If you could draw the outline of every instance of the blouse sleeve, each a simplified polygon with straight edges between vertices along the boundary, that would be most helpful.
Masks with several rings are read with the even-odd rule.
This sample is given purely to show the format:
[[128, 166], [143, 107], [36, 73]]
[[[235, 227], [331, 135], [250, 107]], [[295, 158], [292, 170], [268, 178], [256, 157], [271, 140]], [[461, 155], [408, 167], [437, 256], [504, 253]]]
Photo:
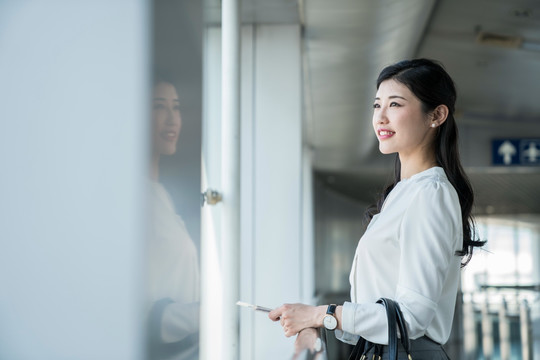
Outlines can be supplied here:
[[[409, 336], [414, 339], [423, 336], [435, 315], [437, 308], [450, 267], [456, 265], [456, 252], [461, 246], [462, 232], [461, 211], [457, 194], [450, 184], [436, 181], [431, 181], [421, 187], [403, 216], [399, 231], [399, 245], [400, 249], [399, 274], [395, 297], [400, 306], [409, 330]], [[386, 344], [388, 340], [386, 314], [381, 304], [362, 304], [344, 303], [342, 326], [345, 333], [358, 334], [369, 340], [377, 343]], [[337, 337], [347, 338], [346, 334]]]
[[462, 239], [462, 231], [461, 210], [456, 192], [448, 183], [430, 182], [425, 188], [421, 189], [405, 214], [400, 228], [400, 246], [401, 250], [398, 285], [396, 292], [396, 299], [400, 305], [407, 323], [410, 337], [417, 338], [424, 335], [426, 329], [430, 324], [435, 314], [450, 266], [455, 266], [456, 252], [461, 247]]

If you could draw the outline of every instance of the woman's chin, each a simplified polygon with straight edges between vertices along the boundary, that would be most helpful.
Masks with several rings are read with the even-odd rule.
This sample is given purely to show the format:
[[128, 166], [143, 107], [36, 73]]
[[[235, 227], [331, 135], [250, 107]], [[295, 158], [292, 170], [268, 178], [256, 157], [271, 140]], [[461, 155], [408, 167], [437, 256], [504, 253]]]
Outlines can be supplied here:
[[383, 146], [379, 146], [379, 149], [381, 153], [386, 155], [388, 154], [392, 154], [396, 152], [397, 151], [394, 151]]
[[176, 152], [176, 146], [172, 147], [173, 146], [166, 146], [168, 147], [163, 147], [160, 152], [161, 155], [174, 155]]

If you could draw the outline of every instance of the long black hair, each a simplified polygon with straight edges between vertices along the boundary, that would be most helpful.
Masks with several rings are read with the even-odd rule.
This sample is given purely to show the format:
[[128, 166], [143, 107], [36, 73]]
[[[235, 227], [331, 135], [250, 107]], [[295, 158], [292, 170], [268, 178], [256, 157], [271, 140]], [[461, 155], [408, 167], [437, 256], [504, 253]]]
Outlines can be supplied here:
[[[472, 256], [473, 248], [484, 245], [485, 241], [478, 241], [476, 235], [476, 228], [472, 212], [474, 197], [472, 186], [461, 164], [458, 146], [458, 130], [454, 117], [456, 97], [456, 89], [453, 81], [441, 64], [435, 61], [426, 59], [414, 59], [401, 61], [385, 68], [380, 72], [377, 82], [377, 90], [383, 81], [392, 79], [403, 84], [421, 101], [423, 112], [427, 114], [440, 105], [446, 105], [449, 111], [447, 119], [439, 126], [434, 142], [437, 165], [443, 168], [449, 180], [457, 192], [460, 204], [463, 227], [463, 247], [456, 255], [464, 257], [463, 267], [469, 262]], [[401, 163], [398, 155], [396, 155], [393, 180], [383, 191], [376, 204], [372, 205], [366, 212], [366, 217], [369, 221], [376, 214], [380, 212], [385, 199], [393, 188], [401, 179]]]

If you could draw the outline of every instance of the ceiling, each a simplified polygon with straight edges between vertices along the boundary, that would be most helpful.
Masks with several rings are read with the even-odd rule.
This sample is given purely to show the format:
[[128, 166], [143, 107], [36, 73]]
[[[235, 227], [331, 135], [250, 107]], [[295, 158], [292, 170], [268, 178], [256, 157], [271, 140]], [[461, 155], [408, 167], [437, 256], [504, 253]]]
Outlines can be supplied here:
[[[380, 156], [371, 125], [371, 106], [375, 91], [375, 78], [384, 66], [405, 58], [424, 57], [440, 60], [456, 82], [458, 96], [456, 119], [460, 128], [462, 158], [476, 193], [476, 214], [540, 214], [540, 167], [496, 167], [491, 165], [491, 138], [540, 138], [540, 45], [540, 2], [496, 0], [385, 1], [369, 2], [342, 0], [338, 1], [308, 0], [303, 8], [305, 25], [305, 55], [307, 59], [309, 76], [306, 82], [306, 113], [309, 129], [309, 143], [314, 151], [317, 177], [336, 190], [364, 202], [372, 202], [375, 194], [390, 177], [394, 156]], [[478, 42], [479, 34], [488, 33], [521, 38], [520, 46], [484, 43]]]
[[[377, 75], [384, 66], [405, 58], [424, 57], [440, 60], [455, 81], [458, 91], [456, 119], [460, 128], [460, 145], [464, 165], [476, 191], [476, 214], [540, 214], [540, 167], [504, 167], [491, 165], [491, 140], [495, 138], [540, 138], [540, 16], [540, 2], [536, 0], [407, 0], [360, 1], [356, 0], [243, 0], [242, 21], [250, 23], [301, 23], [303, 27], [304, 85], [304, 111], [306, 123], [306, 143], [313, 149], [316, 177], [341, 193], [364, 202], [371, 202], [390, 174], [394, 156], [381, 156], [371, 125], [371, 113]], [[207, 23], [219, 23], [221, 0], [206, 0], [205, 11]], [[479, 42], [482, 34], [496, 34], [490, 41]], [[506, 43], [500, 36], [510, 37]]]

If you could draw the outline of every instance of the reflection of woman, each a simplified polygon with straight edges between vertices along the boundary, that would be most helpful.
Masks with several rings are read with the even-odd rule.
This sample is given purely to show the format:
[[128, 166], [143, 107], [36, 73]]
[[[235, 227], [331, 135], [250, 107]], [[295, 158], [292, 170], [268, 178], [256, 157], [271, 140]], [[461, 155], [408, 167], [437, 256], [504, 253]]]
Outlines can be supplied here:
[[376, 208], [368, 212], [370, 223], [357, 248], [350, 275], [351, 289], [351, 301], [339, 306], [332, 305], [315, 307], [299, 304], [285, 304], [268, 314], [273, 321], [280, 320], [286, 336], [293, 336], [303, 329], [321, 327], [334, 330], [340, 340], [355, 344], [359, 336], [375, 343], [384, 344], [388, 343], [387, 322], [384, 308], [375, 302], [382, 297], [394, 299], [401, 307], [411, 338], [416, 340], [412, 342], [413, 358], [440, 359], [448, 358], [440, 346], [447, 341], [450, 334], [460, 273], [460, 255], [472, 254], [472, 247], [481, 244], [473, 240], [471, 214], [473, 193], [461, 166], [457, 146], [457, 127], [453, 116], [456, 94], [453, 82], [441, 66], [429, 60], [420, 59], [400, 62], [384, 69], [377, 80], [377, 92], [374, 103], [373, 126], [379, 142], [379, 149], [383, 154], [397, 153], [395, 180], [384, 192]]
[[173, 155], [176, 151], [176, 145], [181, 128], [181, 121], [179, 99], [175, 88], [170, 82], [158, 80], [155, 84], [153, 91], [152, 116], [153, 124], [153, 139], [151, 177], [151, 197], [150, 201], [152, 218], [150, 239], [148, 244], [149, 268], [149, 283], [148, 294], [151, 305], [150, 316], [150, 359], [198, 359], [199, 299], [199, 274], [197, 250], [181, 218], [175, 212], [171, 198], [163, 186], [158, 182], [159, 170], [159, 162], [161, 155]]

